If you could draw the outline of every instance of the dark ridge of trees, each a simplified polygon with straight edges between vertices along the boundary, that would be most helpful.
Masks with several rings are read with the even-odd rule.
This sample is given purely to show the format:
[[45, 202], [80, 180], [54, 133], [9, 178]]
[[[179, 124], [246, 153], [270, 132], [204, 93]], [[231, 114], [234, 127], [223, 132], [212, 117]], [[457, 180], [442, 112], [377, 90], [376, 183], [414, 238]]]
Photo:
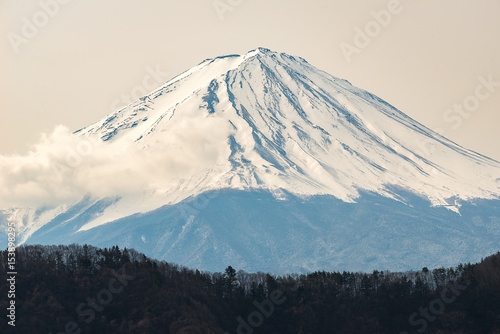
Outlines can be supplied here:
[[230, 266], [222, 273], [207, 273], [152, 259], [132, 249], [121, 249], [117, 246], [102, 249], [86, 245], [52, 246], [33, 246], [17, 247], [16, 318], [15, 332], [7, 323], [7, 250], [0, 253], [0, 285], [1, 333], [157, 333], [393, 333], [500, 333], [500, 252], [484, 259], [478, 264], [462, 264], [456, 267], [404, 272], [375, 271], [371, 273], [339, 272], [316, 272], [305, 275], [274, 276], [264, 273], [248, 273], [236, 270]]

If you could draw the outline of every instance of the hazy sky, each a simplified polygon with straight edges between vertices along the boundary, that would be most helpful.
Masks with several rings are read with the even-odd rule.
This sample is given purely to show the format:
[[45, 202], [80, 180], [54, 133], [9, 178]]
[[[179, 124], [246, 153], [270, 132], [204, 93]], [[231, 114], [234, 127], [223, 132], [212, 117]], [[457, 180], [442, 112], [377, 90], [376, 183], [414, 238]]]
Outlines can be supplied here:
[[24, 153], [38, 141], [42, 132], [51, 132], [59, 123], [75, 130], [95, 122], [126, 102], [130, 97], [162, 83], [205, 59], [225, 54], [244, 53], [259, 46], [302, 57], [315, 66], [375, 94], [432, 129], [440, 129], [444, 135], [466, 147], [500, 160], [500, 112], [500, 0], [469, 0], [396, 1], [256, 0], [143, 0], [139, 1], [125, 0], [0, 0], [0, 34], [3, 38], [0, 50], [0, 87], [2, 94], [0, 101], [0, 154]]

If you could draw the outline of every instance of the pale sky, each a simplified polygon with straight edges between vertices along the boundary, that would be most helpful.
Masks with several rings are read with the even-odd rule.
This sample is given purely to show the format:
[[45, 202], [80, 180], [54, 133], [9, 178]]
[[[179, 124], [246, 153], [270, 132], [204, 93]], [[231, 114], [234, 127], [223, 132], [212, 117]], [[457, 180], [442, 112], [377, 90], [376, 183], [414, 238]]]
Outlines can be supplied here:
[[[259, 46], [305, 58], [311, 64], [335, 76], [349, 80], [352, 84], [375, 94], [430, 128], [441, 130], [445, 136], [465, 147], [500, 160], [500, 15], [500, 0], [458, 0], [398, 1], [282, 0], [98, 0], [0, 0], [0, 33], [2, 37], [0, 51], [0, 154], [26, 153], [39, 139], [42, 132], [50, 132], [60, 123], [73, 131], [91, 124], [123, 105], [132, 96], [164, 82], [205, 59], [227, 54], [244, 53]], [[465, 105], [460, 113], [453, 105]], [[368, 35], [364, 41], [359, 31]], [[346, 57], [347, 47], [352, 53]]]

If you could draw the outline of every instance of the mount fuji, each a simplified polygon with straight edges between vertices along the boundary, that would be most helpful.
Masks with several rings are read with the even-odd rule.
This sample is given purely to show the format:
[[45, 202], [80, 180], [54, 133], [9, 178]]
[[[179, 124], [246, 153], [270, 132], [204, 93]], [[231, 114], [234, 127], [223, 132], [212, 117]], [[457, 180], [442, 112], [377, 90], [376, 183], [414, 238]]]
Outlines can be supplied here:
[[76, 132], [71, 136], [90, 144], [89, 160], [96, 151], [116, 162], [118, 185], [108, 188], [91, 175], [104, 166], [91, 164], [93, 173], [79, 175], [96, 192], [89, 192], [73, 200], [58, 204], [8, 208], [0, 212], [0, 225], [15, 221], [19, 233], [18, 244], [86, 243], [102, 247], [116, 245], [134, 248], [150, 256], [202, 270], [219, 271], [230, 265], [248, 271], [267, 271], [275, 273], [339, 270], [368, 271], [375, 269], [403, 270], [447, 266], [476, 260], [500, 250], [500, 163], [460, 146], [417, 122], [378, 97], [315, 68], [302, 58], [259, 48], [242, 55], [229, 55], [206, 60], [169, 81], [135, 102]]

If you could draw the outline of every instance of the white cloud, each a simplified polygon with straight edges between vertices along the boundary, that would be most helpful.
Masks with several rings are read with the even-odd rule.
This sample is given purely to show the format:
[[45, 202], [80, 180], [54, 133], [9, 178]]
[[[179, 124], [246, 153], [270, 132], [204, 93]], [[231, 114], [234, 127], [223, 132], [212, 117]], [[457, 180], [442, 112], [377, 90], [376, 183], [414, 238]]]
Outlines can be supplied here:
[[225, 146], [221, 145], [227, 140], [225, 126], [218, 120], [208, 118], [203, 122], [197, 122], [196, 127], [188, 119], [182, 122], [177, 122], [174, 130], [150, 135], [146, 147], [124, 138], [110, 143], [98, 139], [74, 135], [65, 126], [57, 126], [51, 134], [43, 134], [39, 142], [25, 155], [0, 155], [0, 209], [6, 209], [15, 207], [34, 208], [57, 205], [77, 200], [86, 195], [98, 197], [114, 196], [153, 190], [164, 187], [176, 179], [190, 176], [196, 168], [209, 168], [215, 164]]

